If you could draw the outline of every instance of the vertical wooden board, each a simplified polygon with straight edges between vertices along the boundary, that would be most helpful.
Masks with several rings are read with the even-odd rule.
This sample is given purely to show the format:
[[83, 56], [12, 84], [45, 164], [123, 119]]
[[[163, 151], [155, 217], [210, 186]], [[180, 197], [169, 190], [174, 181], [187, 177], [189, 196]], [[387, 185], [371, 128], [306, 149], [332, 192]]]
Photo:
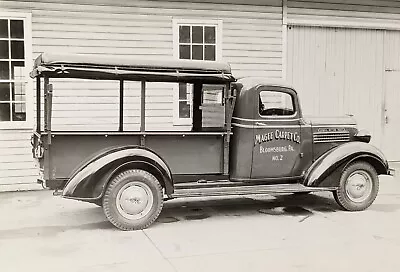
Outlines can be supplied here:
[[302, 27], [296, 26], [289, 33], [290, 37], [288, 46], [289, 52], [293, 52], [288, 59], [290, 75], [293, 85], [301, 90], [299, 94], [303, 107], [303, 112], [307, 115], [332, 116], [348, 114], [353, 114], [359, 124], [359, 128], [368, 130], [372, 133], [373, 139], [372, 143], [381, 146], [381, 115], [379, 109], [382, 104], [382, 89], [383, 83], [382, 79], [383, 61], [383, 32], [376, 30], [363, 30], [334, 28]]
[[400, 131], [399, 127], [400, 117], [399, 110], [400, 92], [398, 91], [400, 87], [400, 71], [393, 71], [385, 73], [386, 89], [386, 108], [387, 121], [384, 126], [385, 135], [384, 133], [383, 149], [386, 156], [388, 160], [393, 161], [400, 161], [400, 148], [397, 143], [398, 137]]
[[383, 149], [389, 160], [394, 161], [400, 161], [400, 149], [397, 144], [397, 139], [400, 132], [399, 126], [400, 122], [400, 47], [400, 31], [386, 31], [384, 39], [384, 50], [385, 54], [384, 58], [385, 70], [383, 74], [385, 82], [384, 106], [384, 110], [382, 118], [382, 125], [384, 133], [383, 140]]

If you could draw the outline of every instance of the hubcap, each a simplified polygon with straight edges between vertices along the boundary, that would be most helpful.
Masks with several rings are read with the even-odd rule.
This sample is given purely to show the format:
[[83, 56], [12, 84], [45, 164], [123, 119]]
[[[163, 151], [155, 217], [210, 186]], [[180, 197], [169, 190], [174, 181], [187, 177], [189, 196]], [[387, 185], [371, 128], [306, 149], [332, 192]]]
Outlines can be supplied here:
[[357, 203], [364, 202], [370, 195], [372, 191], [372, 179], [370, 175], [370, 174], [363, 170], [357, 170], [352, 173], [348, 178], [346, 182], [346, 193], [350, 200]]
[[151, 209], [153, 201], [153, 198], [151, 190], [147, 185], [141, 182], [133, 181], [135, 182], [130, 182], [124, 185], [119, 191], [116, 198], [116, 205], [119, 212], [122, 216], [130, 220], [134, 219], [136, 220], [144, 217], [148, 214]]

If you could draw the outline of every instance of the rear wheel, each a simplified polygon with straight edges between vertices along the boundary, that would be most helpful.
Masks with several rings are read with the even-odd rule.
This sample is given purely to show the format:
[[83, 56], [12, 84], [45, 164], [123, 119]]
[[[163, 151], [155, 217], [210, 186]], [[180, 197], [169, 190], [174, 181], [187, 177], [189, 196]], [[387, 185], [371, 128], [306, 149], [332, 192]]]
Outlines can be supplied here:
[[346, 167], [343, 172], [340, 179], [339, 188], [333, 192], [336, 202], [344, 209], [350, 211], [359, 211], [364, 210], [372, 204], [376, 198], [379, 190], [379, 182], [376, 170], [367, 162], [355, 162]]
[[146, 171], [137, 169], [133, 169], [122, 172], [111, 181], [106, 190], [103, 200], [103, 209], [107, 218], [113, 225], [122, 230], [137, 230], [146, 228], [152, 224], [158, 217], [163, 207], [163, 196], [162, 187], [157, 179], [153, 175]]

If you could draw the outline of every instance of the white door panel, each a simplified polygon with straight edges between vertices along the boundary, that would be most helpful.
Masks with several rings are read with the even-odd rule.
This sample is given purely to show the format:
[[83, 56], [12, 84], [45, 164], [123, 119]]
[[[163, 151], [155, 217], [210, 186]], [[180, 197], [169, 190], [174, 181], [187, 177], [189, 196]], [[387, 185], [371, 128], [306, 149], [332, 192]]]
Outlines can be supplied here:
[[386, 90], [385, 117], [384, 138], [383, 145], [383, 149], [384, 153], [388, 160], [393, 161], [400, 161], [400, 146], [399, 144], [400, 126], [400, 71], [389, 71], [385, 73], [386, 75]]
[[372, 133], [372, 143], [378, 147], [382, 145], [382, 117], [384, 68], [384, 31], [376, 30], [332, 28], [294, 26], [288, 28], [288, 71], [287, 78], [299, 93], [303, 110], [306, 115], [333, 116], [348, 114], [354, 115], [360, 129], [366, 129]]

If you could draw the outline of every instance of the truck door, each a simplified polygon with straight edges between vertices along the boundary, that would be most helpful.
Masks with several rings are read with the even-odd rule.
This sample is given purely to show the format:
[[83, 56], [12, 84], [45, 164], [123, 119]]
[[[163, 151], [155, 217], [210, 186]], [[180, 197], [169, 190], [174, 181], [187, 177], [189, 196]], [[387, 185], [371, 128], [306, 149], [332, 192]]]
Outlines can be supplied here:
[[259, 87], [256, 93], [259, 99], [255, 99], [254, 122], [254, 141], [251, 177], [251, 179], [268, 179], [289, 177], [293, 176], [294, 167], [300, 158], [300, 147], [301, 143], [300, 126], [300, 109], [296, 94], [293, 90], [280, 87]]

